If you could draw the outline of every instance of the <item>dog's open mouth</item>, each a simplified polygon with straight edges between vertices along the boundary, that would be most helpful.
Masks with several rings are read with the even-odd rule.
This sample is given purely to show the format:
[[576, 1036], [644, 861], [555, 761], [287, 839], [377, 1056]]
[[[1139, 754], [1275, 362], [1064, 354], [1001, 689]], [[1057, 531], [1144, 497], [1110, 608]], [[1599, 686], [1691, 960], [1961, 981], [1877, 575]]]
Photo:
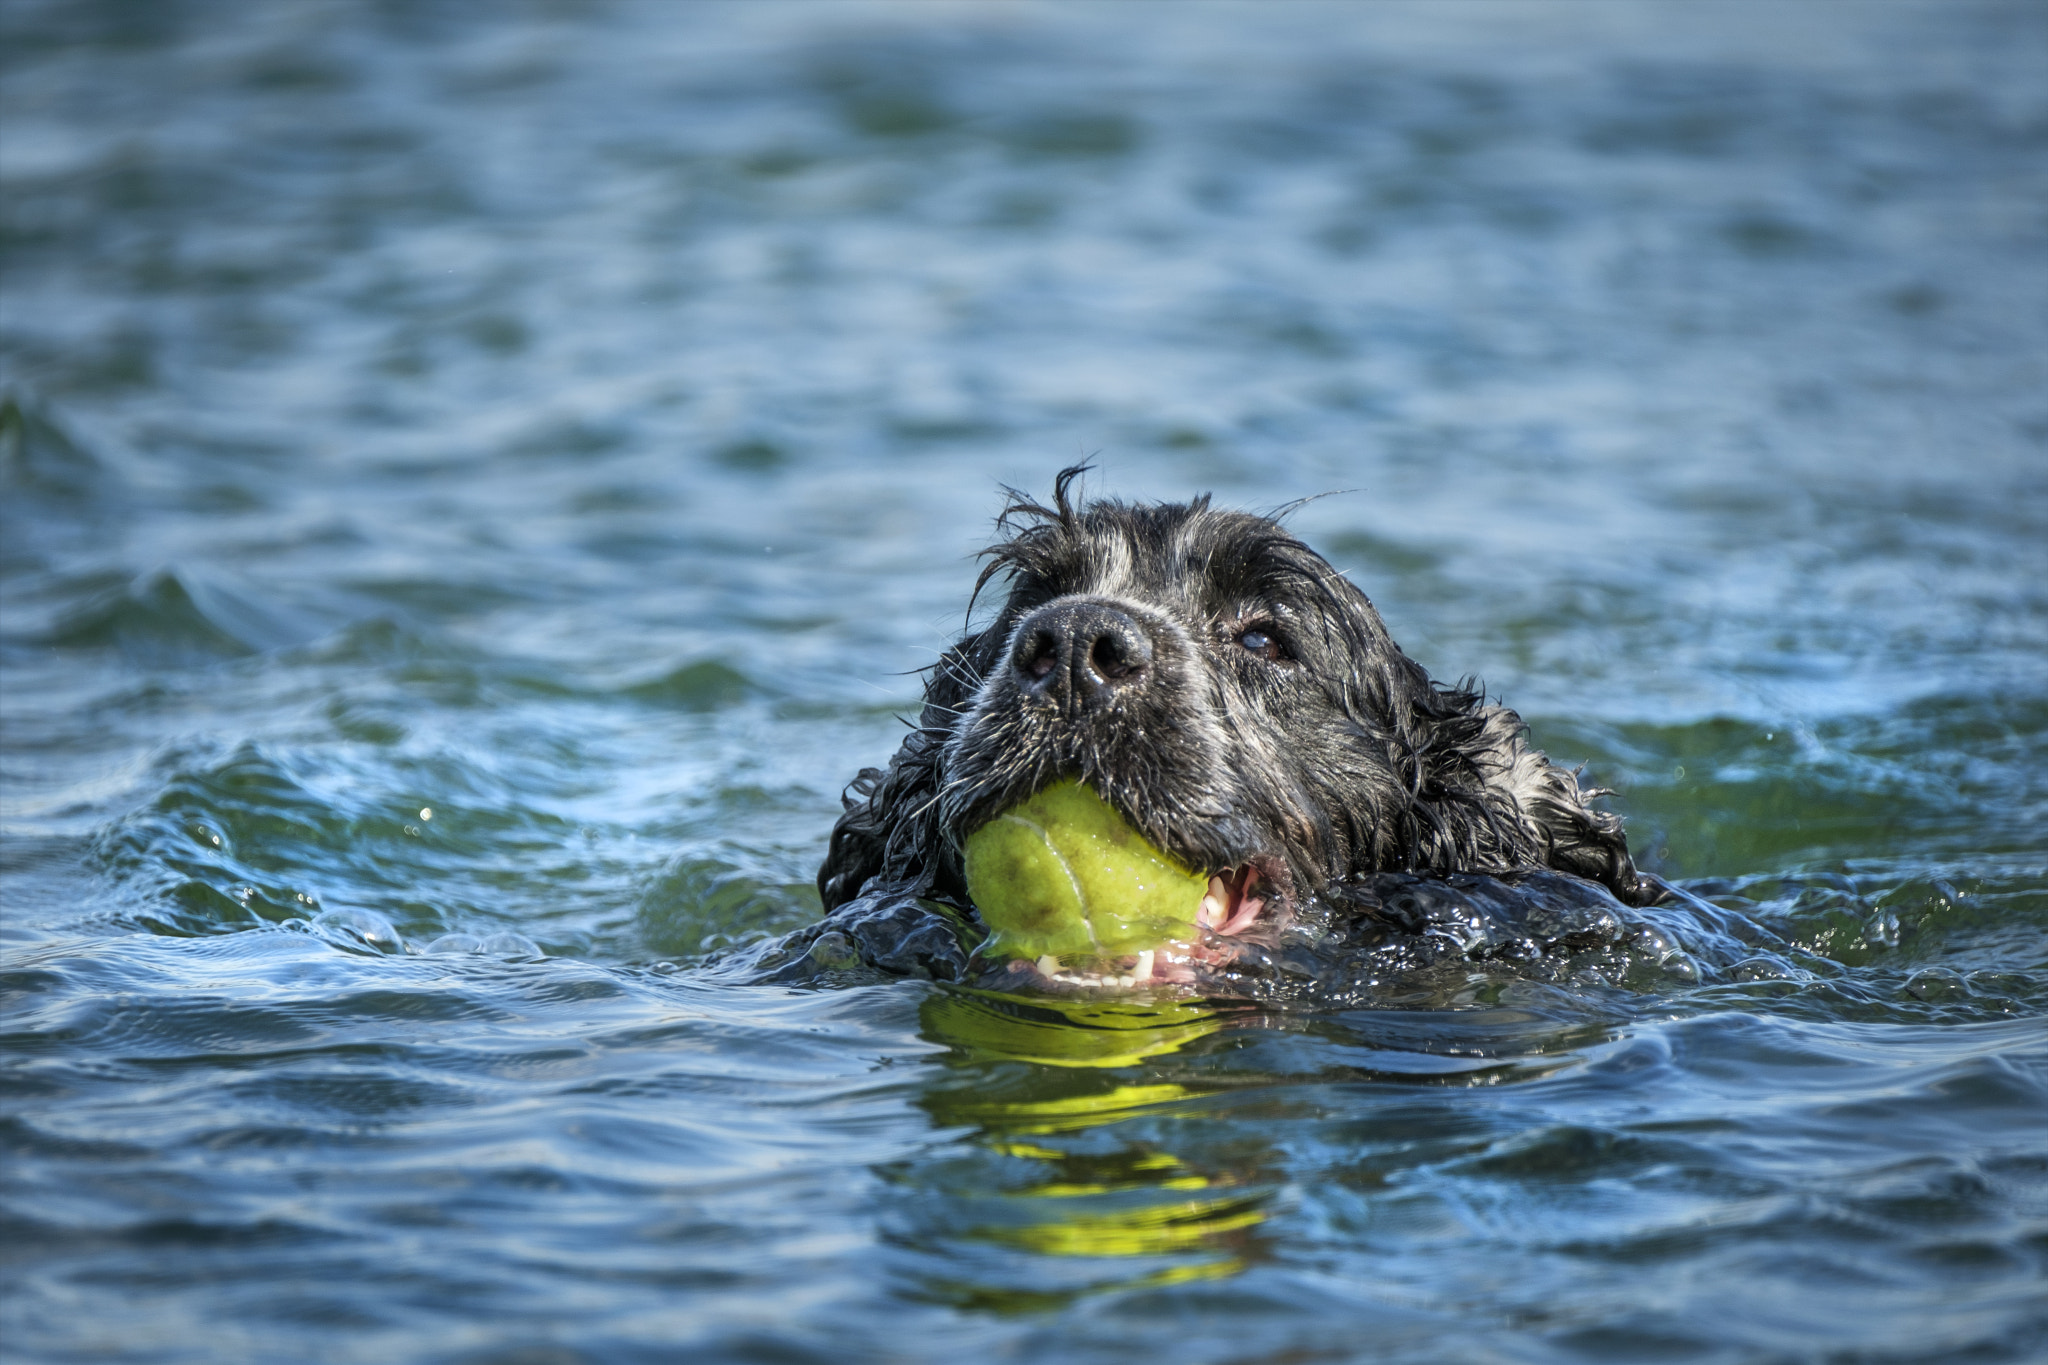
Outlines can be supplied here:
[[1226, 937], [1243, 933], [1257, 921], [1267, 905], [1267, 897], [1261, 892], [1269, 882], [1254, 864], [1248, 864], [1211, 875], [1197, 917], [1199, 926]]

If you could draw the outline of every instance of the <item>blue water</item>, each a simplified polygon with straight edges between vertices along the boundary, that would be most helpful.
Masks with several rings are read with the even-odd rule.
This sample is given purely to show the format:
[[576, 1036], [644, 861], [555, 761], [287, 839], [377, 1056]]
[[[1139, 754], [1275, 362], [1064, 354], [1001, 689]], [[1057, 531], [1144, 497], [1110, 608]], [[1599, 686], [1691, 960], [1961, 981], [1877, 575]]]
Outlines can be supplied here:
[[[358, 3], [0, 4], [0, 814], [6, 998], [0, 1057], [0, 1349], [10, 1361], [636, 1362], [650, 1360], [2022, 1362], [2048, 1355], [2048, 23], [2033, 3], [1626, 4]], [[1291, 523], [1367, 589], [1406, 648], [1440, 677], [1476, 673], [1627, 812], [1642, 864], [1783, 934], [1791, 951], [1690, 985], [1594, 992], [1479, 980], [1450, 1010], [1024, 1009], [920, 982], [799, 991], [739, 984], [717, 954], [804, 923], [841, 783], [894, 748], [926, 665], [956, 632], [1002, 483], [1037, 491], [1085, 456], [1096, 492], [1268, 508], [1319, 492]]]

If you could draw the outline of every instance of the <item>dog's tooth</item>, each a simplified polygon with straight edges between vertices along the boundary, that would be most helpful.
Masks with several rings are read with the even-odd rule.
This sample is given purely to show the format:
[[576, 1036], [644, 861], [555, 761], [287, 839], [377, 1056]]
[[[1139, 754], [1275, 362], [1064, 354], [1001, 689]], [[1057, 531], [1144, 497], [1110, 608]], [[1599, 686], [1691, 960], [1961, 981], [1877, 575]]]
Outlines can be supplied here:
[[1038, 971], [1045, 976], [1056, 978], [1060, 975], [1061, 968], [1057, 958], [1051, 955], [1043, 955], [1037, 961], [1036, 966]]
[[1137, 978], [1133, 975], [1126, 974], [1119, 977], [1117, 983], [1120, 987], [1127, 988], [1134, 987], [1137, 983]]
[[1198, 924], [1210, 928], [1218, 928], [1227, 921], [1230, 896], [1228, 885], [1220, 875], [1211, 875], [1198, 915]]
[[1152, 978], [1155, 956], [1155, 951], [1148, 949], [1140, 952], [1137, 956], [1137, 960], [1132, 973], [1133, 978], [1140, 982], [1148, 981]]

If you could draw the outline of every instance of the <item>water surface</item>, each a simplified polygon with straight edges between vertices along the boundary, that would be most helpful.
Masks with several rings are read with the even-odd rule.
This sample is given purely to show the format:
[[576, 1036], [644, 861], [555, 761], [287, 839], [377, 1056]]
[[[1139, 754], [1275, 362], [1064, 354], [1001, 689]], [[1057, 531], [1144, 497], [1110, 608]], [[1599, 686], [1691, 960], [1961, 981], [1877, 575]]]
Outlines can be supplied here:
[[[2048, 1338], [2048, 25], [2030, 4], [1635, 5], [107, 4], [10, 1], [0, 11], [0, 696], [6, 956], [0, 1338], [21, 1361], [1129, 1360], [2026, 1361]], [[812, 880], [844, 780], [895, 747], [923, 667], [956, 631], [1001, 483], [1043, 492], [1059, 466], [1093, 456], [1096, 491], [1267, 509], [1319, 492], [1291, 523], [1367, 589], [1406, 648], [1440, 676], [1476, 674], [1618, 799], [1645, 865], [1774, 928], [1790, 952], [1650, 991], [1481, 990], [1441, 1011], [1034, 1007], [908, 982], [809, 992], [737, 985], [707, 960], [816, 916]]]

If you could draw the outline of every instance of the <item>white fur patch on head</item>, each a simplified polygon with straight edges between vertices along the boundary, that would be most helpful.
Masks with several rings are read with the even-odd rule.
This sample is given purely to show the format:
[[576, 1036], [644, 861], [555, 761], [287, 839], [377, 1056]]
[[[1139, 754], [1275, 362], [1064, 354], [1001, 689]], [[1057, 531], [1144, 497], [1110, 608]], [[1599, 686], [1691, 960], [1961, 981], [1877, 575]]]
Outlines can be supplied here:
[[1123, 535], [1112, 535], [1100, 539], [1094, 548], [1090, 587], [1092, 593], [1107, 597], [1120, 598], [1133, 596], [1135, 560], [1131, 542]]

